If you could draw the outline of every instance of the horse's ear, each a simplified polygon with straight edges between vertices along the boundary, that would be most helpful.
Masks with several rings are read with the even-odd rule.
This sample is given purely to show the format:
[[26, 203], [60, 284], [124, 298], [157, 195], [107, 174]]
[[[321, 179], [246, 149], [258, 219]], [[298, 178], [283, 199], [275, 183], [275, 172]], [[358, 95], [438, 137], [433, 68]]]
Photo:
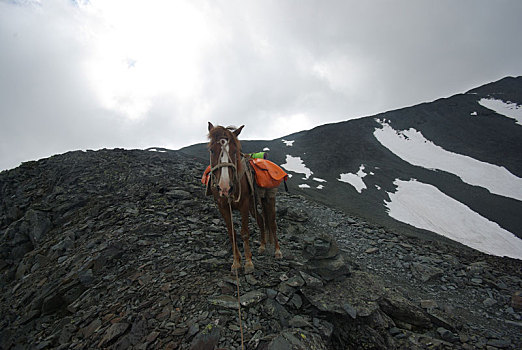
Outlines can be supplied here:
[[208, 125], [208, 129], [209, 133], [214, 127], [213, 125], [209, 120]]
[[242, 126], [237, 129], [233, 132], [236, 137], [239, 135], [244, 126], [243, 124]]

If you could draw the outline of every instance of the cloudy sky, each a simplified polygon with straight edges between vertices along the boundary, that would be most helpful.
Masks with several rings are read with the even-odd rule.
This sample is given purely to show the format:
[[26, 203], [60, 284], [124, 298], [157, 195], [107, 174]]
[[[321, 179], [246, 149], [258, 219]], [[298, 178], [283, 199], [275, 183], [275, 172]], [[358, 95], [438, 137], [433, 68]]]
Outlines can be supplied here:
[[242, 139], [272, 139], [322, 124], [360, 117], [453, 95], [506, 76], [522, 76], [522, 0], [355, 1], [295, 0], [291, 1], [147, 0], [0, 0], [0, 170], [16, 167], [22, 162], [77, 149], [165, 147], [175, 149], [205, 140], [208, 121], [224, 125], [246, 125]]

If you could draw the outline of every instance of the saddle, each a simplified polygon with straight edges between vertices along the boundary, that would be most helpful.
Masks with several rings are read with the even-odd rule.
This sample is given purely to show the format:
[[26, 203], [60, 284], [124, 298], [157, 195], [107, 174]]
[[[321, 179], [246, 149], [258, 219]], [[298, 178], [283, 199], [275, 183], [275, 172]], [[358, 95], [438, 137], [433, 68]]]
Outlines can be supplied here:
[[[286, 181], [288, 178], [288, 174], [280, 167], [274, 163], [266, 159], [260, 158], [252, 158], [247, 155], [243, 155], [241, 161], [243, 164], [243, 173], [238, 175], [240, 179], [246, 172], [249, 186], [253, 187], [252, 174], [253, 171], [256, 185], [262, 188], [269, 189], [277, 188], [285, 180], [285, 188], [287, 191]], [[206, 185], [206, 195], [210, 195], [210, 185], [209, 187], [211, 166], [209, 165], [204, 172], [201, 179], [202, 184]]]

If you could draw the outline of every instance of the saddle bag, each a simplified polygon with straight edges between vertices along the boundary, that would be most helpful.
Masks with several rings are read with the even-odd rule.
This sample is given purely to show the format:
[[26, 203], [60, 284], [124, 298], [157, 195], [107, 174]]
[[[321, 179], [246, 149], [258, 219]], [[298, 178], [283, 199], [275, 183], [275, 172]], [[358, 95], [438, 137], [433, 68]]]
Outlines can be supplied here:
[[211, 166], [209, 165], [204, 172], [201, 179], [202, 184], [207, 185], [208, 181], [209, 181], [210, 177]]
[[268, 188], [275, 188], [279, 186], [283, 180], [287, 181], [288, 177], [286, 172], [280, 167], [274, 163], [266, 159], [258, 158], [249, 159], [250, 164], [255, 174], [255, 178], [256, 182], [259, 187]]

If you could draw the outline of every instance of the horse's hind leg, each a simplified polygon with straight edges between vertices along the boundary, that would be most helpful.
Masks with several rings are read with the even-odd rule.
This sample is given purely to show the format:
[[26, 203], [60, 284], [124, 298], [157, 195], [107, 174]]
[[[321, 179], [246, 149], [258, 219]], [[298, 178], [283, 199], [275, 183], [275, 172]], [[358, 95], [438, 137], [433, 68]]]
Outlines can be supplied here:
[[260, 254], [264, 253], [264, 252], [266, 248], [266, 228], [264, 220], [262, 213], [257, 212], [257, 208], [252, 209], [254, 210], [251, 209], [251, 213], [256, 219], [260, 232], [260, 246], [258, 250], [259, 255]]
[[263, 209], [264, 215], [266, 219], [266, 225], [268, 226], [269, 236], [269, 242], [274, 245], [275, 255], [276, 258], [282, 258], [282, 254], [280, 248], [277, 237], [277, 225], [276, 220], [275, 199], [275, 195], [273, 196], [268, 196], [263, 199]]

